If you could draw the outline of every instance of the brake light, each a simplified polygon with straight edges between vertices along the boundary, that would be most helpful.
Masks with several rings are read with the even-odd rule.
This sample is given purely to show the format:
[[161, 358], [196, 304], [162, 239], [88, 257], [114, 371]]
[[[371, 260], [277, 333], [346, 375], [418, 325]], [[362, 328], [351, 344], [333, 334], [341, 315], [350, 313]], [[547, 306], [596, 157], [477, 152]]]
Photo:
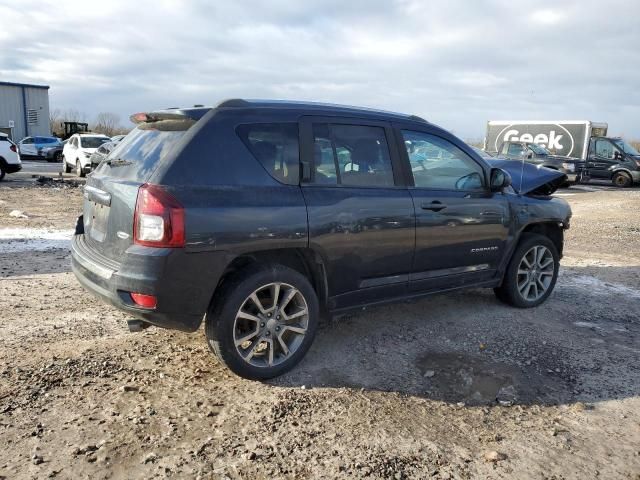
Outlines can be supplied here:
[[156, 247], [183, 247], [185, 243], [184, 209], [177, 199], [157, 185], [145, 184], [139, 188], [135, 207], [133, 231], [135, 244]]
[[146, 308], [152, 309], [156, 308], [157, 304], [157, 299], [154, 295], [150, 295], [138, 293], [131, 292], [130, 295], [135, 304], [141, 307]]
[[9, 145], [11, 146], [9, 147], [12, 152], [17, 153], [17, 151], [16, 146], [12, 144], [13, 145]]

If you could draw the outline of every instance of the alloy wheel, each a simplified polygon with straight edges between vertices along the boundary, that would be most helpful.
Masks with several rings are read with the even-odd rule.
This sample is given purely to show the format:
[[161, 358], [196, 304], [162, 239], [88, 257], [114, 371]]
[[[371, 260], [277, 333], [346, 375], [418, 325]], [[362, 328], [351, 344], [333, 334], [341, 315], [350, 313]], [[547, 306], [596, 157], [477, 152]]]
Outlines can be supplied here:
[[272, 367], [280, 364], [290, 358], [302, 344], [309, 325], [309, 310], [306, 299], [298, 289], [286, 283], [275, 282], [260, 287], [247, 297], [236, 314], [233, 331], [235, 347], [241, 358], [250, 365], [260, 367]]
[[518, 267], [517, 276], [517, 289], [522, 298], [527, 301], [535, 301], [542, 297], [548, 290], [552, 282], [555, 271], [555, 263], [554, 258], [550, 250], [546, 246], [537, 245], [528, 250], [522, 258]]

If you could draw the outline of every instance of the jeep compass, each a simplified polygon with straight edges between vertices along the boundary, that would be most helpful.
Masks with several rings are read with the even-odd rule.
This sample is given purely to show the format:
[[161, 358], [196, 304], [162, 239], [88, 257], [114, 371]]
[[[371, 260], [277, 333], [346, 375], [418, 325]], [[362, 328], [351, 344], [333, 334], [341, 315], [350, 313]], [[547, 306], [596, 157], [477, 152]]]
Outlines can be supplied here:
[[498, 299], [518, 308], [534, 307], [547, 300], [556, 283], [565, 229], [569, 227], [570, 209], [565, 201], [549, 196], [567, 177], [560, 172], [504, 160], [485, 160], [454, 135], [419, 117], [362, 108], [310, 103], [234, 99], [212, 108], [195, 107], [135, 114], [131, 118], [138, 125], [89, 176], [84, 191], [84, 205], [72, 244], [72, 269], [83, 287], [131, 315], [130, 329], [136, 331], [151, 325], [195, 333], [204, 319], [206, 340], [213, 353], [236, 374], [253, 380], [278, 376], [296, 365], [309, 349], [321, 316], [339, 314], [348, 310], [463, 288], [492, 287]]

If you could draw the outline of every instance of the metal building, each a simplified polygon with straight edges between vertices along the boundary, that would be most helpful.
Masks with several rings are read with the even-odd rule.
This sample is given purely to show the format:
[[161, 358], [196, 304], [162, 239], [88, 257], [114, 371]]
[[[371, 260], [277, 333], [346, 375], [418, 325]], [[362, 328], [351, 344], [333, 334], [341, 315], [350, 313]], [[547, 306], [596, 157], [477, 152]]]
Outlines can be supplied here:
[[49, 99], [48, 94], [49, 86], [6, 82], [0, 81], [0, 132], [7, 133], [14, 141], [18, 141], [27, 136], [47, 136], [51, 135], [49, 120]]

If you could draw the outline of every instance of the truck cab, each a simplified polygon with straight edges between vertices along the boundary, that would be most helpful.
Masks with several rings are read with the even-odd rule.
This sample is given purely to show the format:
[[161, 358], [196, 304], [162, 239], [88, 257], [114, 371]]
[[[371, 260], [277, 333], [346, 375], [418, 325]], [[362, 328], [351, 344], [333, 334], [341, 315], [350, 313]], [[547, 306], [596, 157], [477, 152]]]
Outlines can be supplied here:
[[584, 168], [586, 163], [579, 159], [554, 155], [544, 147], [533, 142], [519, 141], [505, 141], [501, 145], [498, 151], [497, 158], [521, 161], [560, 171], [567, 176], [567, 183], [572, 184], [580, 180], [585, 175]]
[[587, 167], [591, 176], [595, 179], [604, 179], [611, 180], [614, 185], [621, 187], [630, 187], [635, 183], [640, 182], [640, 153], [632, 146], [620, 138], [600, 137], [591, 137], [589, 145], [589, 151], [587, 161]]

